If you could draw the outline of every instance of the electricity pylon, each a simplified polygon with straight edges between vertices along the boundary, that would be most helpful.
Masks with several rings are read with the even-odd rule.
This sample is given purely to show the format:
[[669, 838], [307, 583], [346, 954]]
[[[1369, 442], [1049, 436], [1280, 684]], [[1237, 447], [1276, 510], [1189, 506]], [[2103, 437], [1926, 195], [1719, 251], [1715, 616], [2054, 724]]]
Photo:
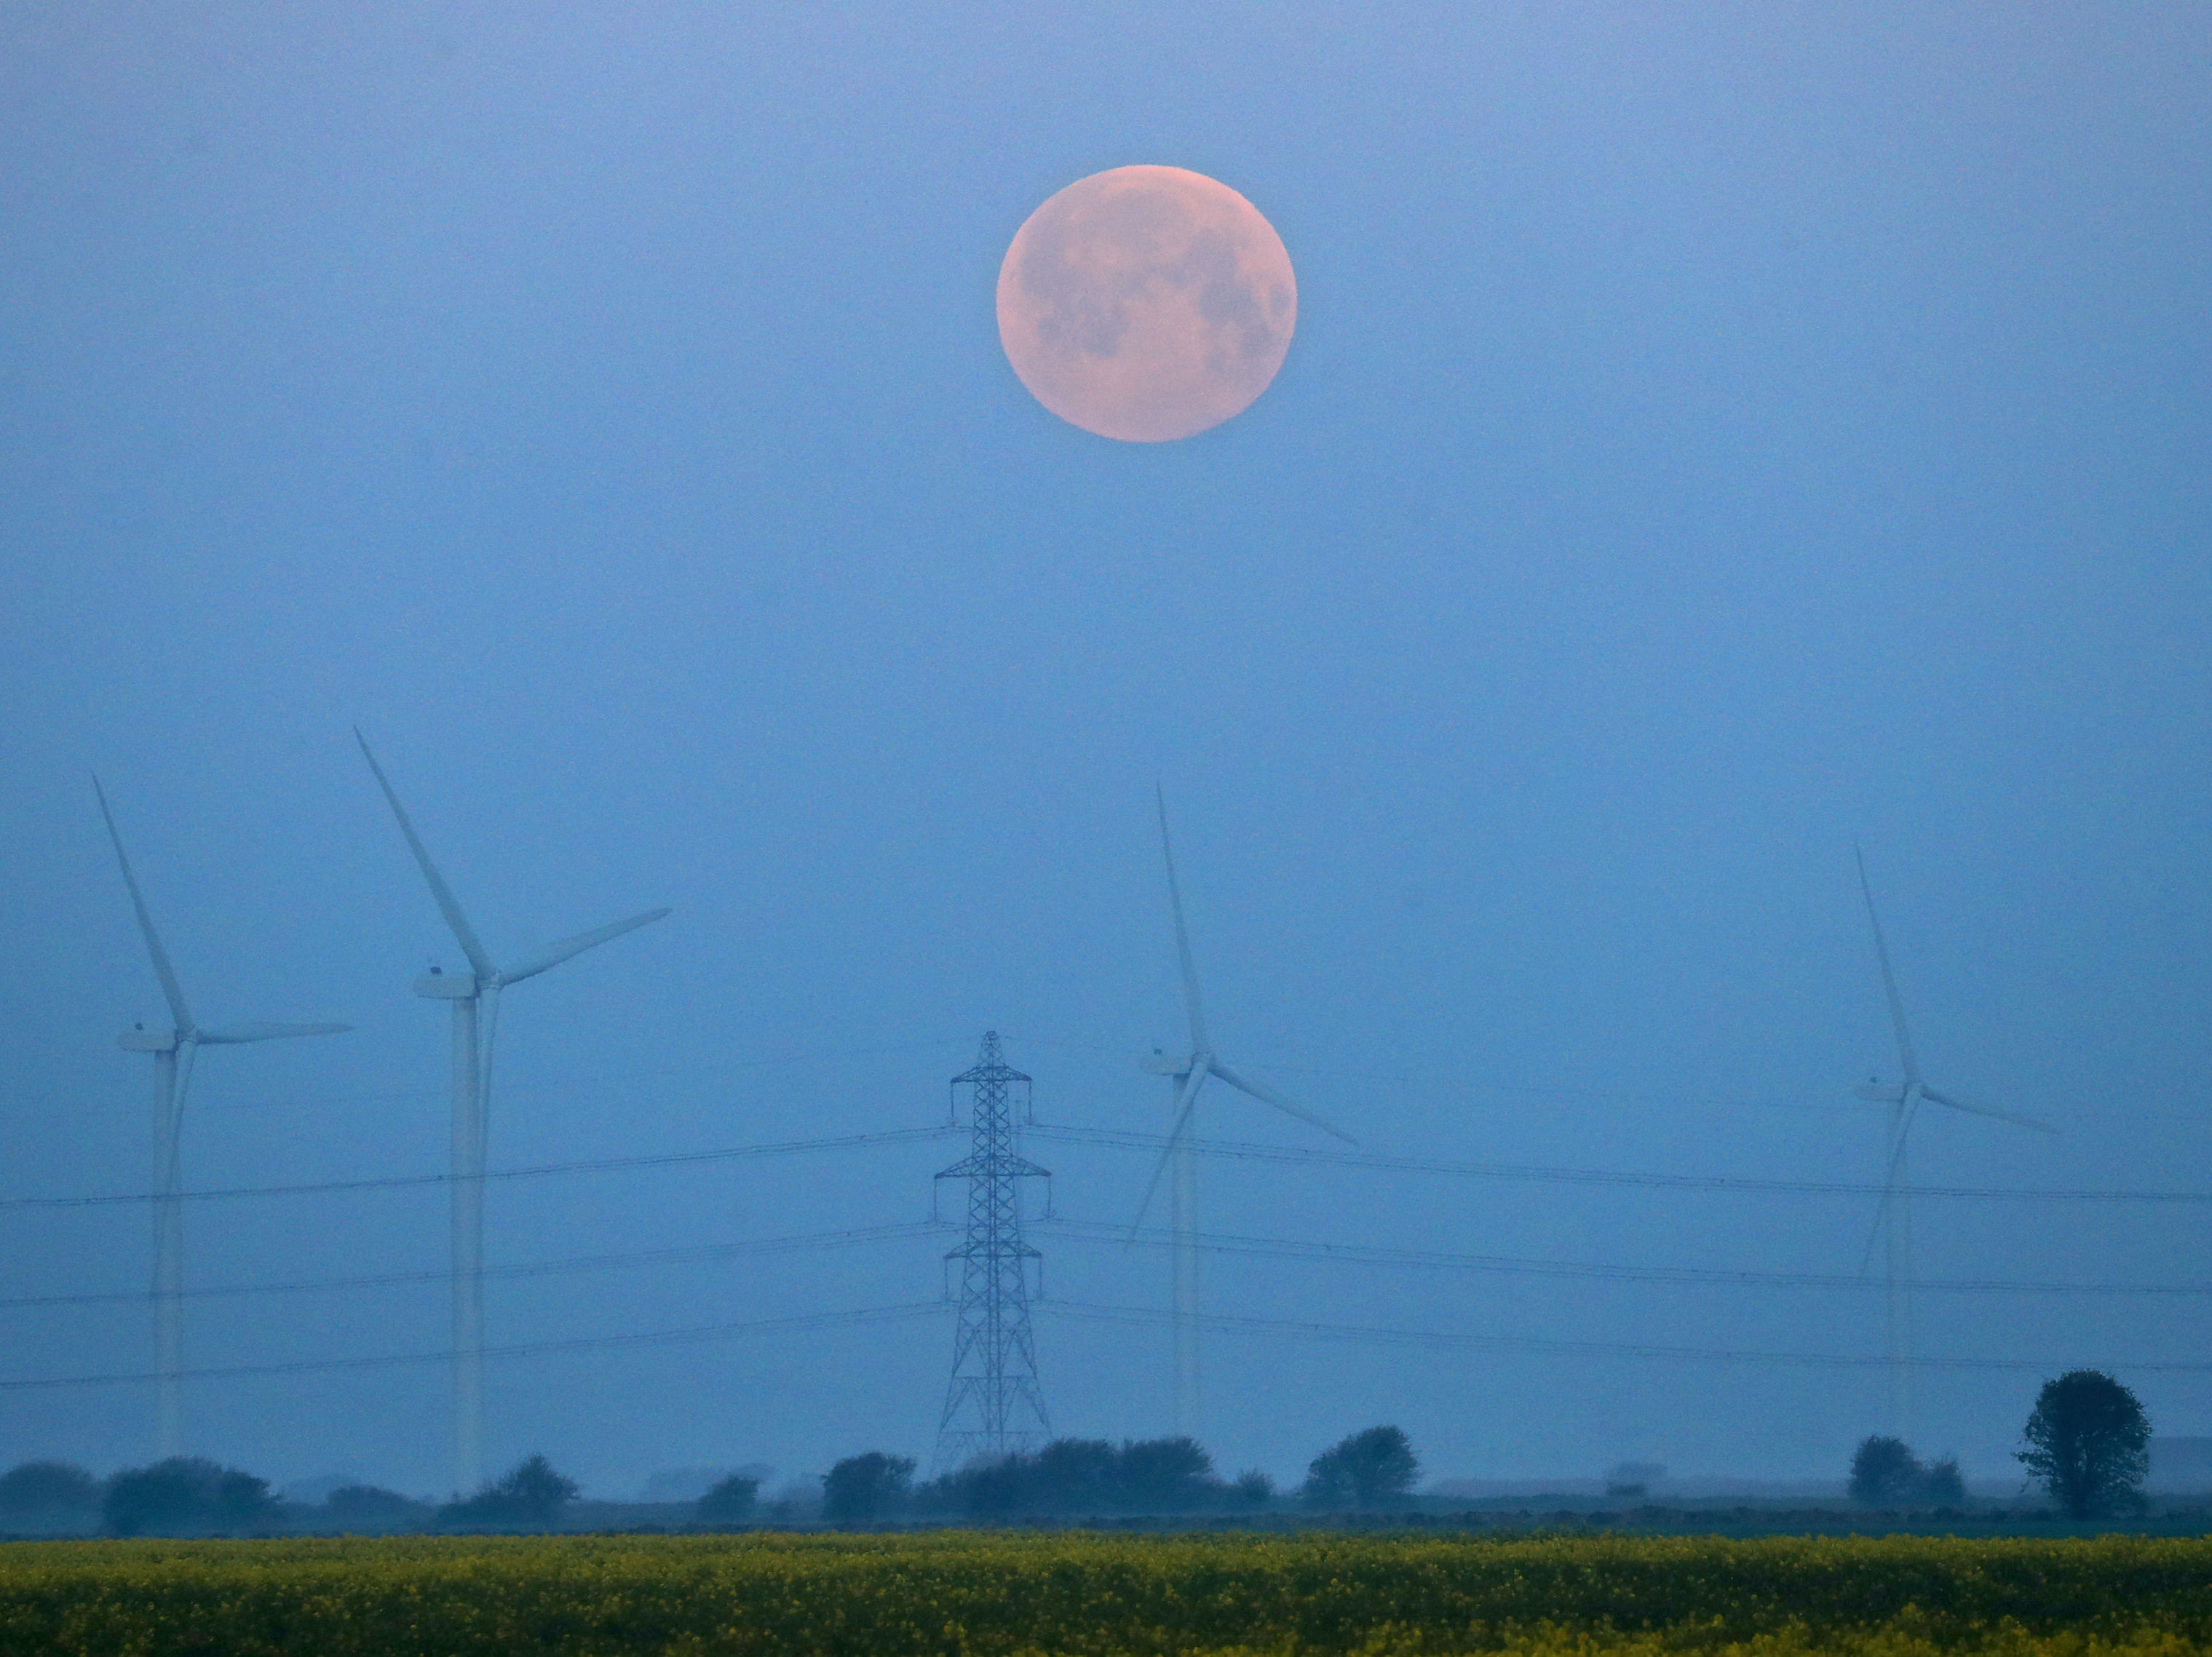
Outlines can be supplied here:
[[935, 1461], [940, 1470], [955, 1469], [980, 1456], [994, 1459], [1036, 1448], [1052, 1435], [1039, 1386], [1028, 1297], [1029, 1263], [1042, 1257], [1023, 1241], [1018, 1181], [1050, 1174], [1018, 1156], [1009, 1084], [1030, 1085], [1031, 1078], [1005, 1064], [996, 1031], [986, 1032], [977, 1064], [951, 1081], [972, 1088], [973, 1145], [969, 1156], [934, 1176], [969, 1181], [965, 1241], [945, 1257], [960, 1262], [961, 1290], [953, 1363], [938, 1436]]

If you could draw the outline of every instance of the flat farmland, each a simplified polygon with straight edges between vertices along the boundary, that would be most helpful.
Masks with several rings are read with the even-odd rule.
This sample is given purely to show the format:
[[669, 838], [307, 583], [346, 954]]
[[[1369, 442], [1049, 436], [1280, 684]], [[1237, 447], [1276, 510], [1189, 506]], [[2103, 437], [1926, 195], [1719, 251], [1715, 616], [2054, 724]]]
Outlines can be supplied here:
[[167, 1653], [281, 1657], [468, 1654], [832, 1654], [856, 1657], [911, 1654], [1424, 1653], [2212, 1653], [2212, 1539], [2115, 1536], [2088, 1539], [1281, 1536], [939, 1533], [914, 1535], [597, 1536], [18, 1543], [0, 1547], [0, 1652], [45, 1657], [167, 1657]]

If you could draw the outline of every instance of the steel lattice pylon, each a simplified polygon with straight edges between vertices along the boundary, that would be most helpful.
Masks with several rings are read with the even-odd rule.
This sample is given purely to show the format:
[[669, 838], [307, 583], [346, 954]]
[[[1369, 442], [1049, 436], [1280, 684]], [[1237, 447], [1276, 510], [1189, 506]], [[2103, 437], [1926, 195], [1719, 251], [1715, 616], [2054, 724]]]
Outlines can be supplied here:
[[1049, 1422], [1039, 1387], [1028, 1296], [1030, 1263], [1042, 1257], [1023, 1241], [1018, 1181], [1050, 1174], [1018, 1156], [1009, 1086], [1032, 1079], [1005, 1064], [996, 1031], [986, 1033], [977, 1064], [951, 1081], [972, 1089], [973, 1149], [966, 1158], [938, 1174], [937, 1179], [965, 1179], [969, 1184], [965, 1241], [945, 1257], [960, 1264], [961, 1288], [953, 1362], [934, 1459], [939, 1469], [954, 1469], [979, 1456], [998, 1457], [1036, 1448], [1051, 1436]]

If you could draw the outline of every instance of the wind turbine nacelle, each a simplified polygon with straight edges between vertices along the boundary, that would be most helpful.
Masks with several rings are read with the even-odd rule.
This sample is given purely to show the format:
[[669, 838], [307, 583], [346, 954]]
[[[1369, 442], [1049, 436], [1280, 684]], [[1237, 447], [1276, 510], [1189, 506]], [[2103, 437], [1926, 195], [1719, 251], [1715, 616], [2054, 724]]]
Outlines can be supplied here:
[[118, 1047], [127, 1051], [160, 1053], [174, 1051], [179, 1044], [175, 1032], [157, 1032], [135, 1029], [122, 1033], [118, 1039]]
[[1176, 1078], [1188, 1073], [1191, 1067], [1191, 1059], [1187, 1057], [1176, 1057], [1154, 1052], [1138, 1059], [1139, 1068], [1149, 1073]]
[[1903, 1102], [1905, 1089], [1901, 1086], [1869, 1083], [1854, 1089], [1856, 1097], [1869, 1102], [1896, 1104]]
[[472, 999], [478, 994], [478, 986], [473, 974], [426, 972], [417, 976], [413, 992], [420, 997], [452, 1000]]

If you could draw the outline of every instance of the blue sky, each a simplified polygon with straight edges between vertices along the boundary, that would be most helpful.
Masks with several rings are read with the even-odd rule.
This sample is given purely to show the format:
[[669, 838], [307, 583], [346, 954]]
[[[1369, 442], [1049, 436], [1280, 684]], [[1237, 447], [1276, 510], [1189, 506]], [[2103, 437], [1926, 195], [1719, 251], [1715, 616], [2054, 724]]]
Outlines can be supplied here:
[[[985, 1027], [1004, 1030], [1048, 1120], [1157, 1132], [1160, 1085], [1131, 1065], [1178, 1017], [1150, 792], [1166, 784], [1218, 1045], [1390, 1155], [1862, 1183], [1880, 1175], [1881, 1122], [1849, 1089], [1893, 1064], [1850, 852], [1863, 842], [1931, 1079], [2061, 1124], [2055, 1138], [1933, 1113], [1915, 1128], [1915, 1176], [1958, 1187], [2203, 1188], [2212, 998], [2208, 897], [2208, 33], [2191, 5], [1046, 8], [187, 7], [17, 6], [0, 59], [0, 764], [12, 878], [0, 901], [10, 1195], [143, 1190], [147, 1078], [112, 1035], [159, 1006], [91, 798], [97, 768], [204, 1017], [349, 1019], [352, 1035], [206, 1056], [185, 1129], [193, 1187], [436, 1171], [446, 1150], [443, 1016], [407, 986], [449, 944], [348, 735], [366, 728], [496, 954], [663, 902], [673, 917], [512, 993], [503, 1026], [490, 1161], [510, 1167], [929, 1124]], [[1593, 1474], [1623, 1456], [1714, 1473], [1832, 1473], [1881, 1411], [1872, 1370], [1389, 1348], [1222, 1334], [1207, 1345], [1208, 1438], [1224, 1463], [1294, 1477], [1326, 1442], [1393, 1419], [1439, 1475]], [[1243, 416], [1180, 444], [1127, 446], [1062, 425], [1027, 397], [997, 348], [991, 289], [1013, 229], [1065, 183], [1134, 161], [1218, 176], [1270, 217], [1297, 267], [1299, 328], [1277, 383]], [[610, 1494], [664, 1466], [764, 1460], [801, 1475], [865, 1447], [928, 1454], [950, 1350], [949, 1322], [507, 1361], [491, 1372], [494, 1459], [541, 1449]], [[1874, 1217], [1867, 1199], [1729, 1196], [1208, 1162], [1207, 1223], [1255, 1235], [1601, 1263], [1853, 1273]], [[1217, 1258], [1212, 1299], [1265, 1317], [1735, 1351], [1878, 1354], [1880, 1295], [1430, 1272]], [[490, 1198], [495, 1263], [689, 1246], [920, 1218], [951, 1144], [509, 1183]], [[900, 1303], [938, 1292], [933, 1242], [500, 1283], [493, 1340], [536, 1341]], [[193, 1443], [283, 1478], [343, 1467], [415, 1490], [443, 1478], [443, 1379], [432, 1367], [196, 1383]], [[1929, 1354], [2115, 1368], [2169, 1432], [2212, 1432], [2212, 1375], [2127, 1367], [2202, 1357], [2203, 1297], [1994, 1293], [1924, 1299]], [[1943, 1279], [2201, 1282], [2203, 1206], [1951, 1200], [1917, 1210], [1921, 1275]], [[188, 1273], [201, 1286], [440, 1267], [443, 1198], [422, 1191], [195, 1205]], [[438, 1350], [446, 1324], [436, 1284], [193, 1302], [188, 1353], [208, 1367]], [[1165, 1427], [1165, 1337], [1045, 1318], [1040, 1354], [1056, 1427], [1115, 1437]], [[144, 1282], [141, 1212], [0, 1213], [8, 1296], [130, 1291]], [[149, 1400], [124, 1385], [10, 1393], [0, 1405], [0, 1458], [143, 1459]], [[6, 1308], [9, 1379], [143, 1369], [143, 1307]], [[2037, 1373], [1927, 1375], [1912, 1435], [2002, 1477]], [[1047, 1286], [1071, 1301], [1164, 1305], [1156, 1253], [1050, 1242]], [[1131, 1153], [1039, 1144], [1071, 1217], [1126, 1218], [1146, 1171]], [[1304, 1129], [1210, 1092], [1206, 1132], [1297, 1145]]]

